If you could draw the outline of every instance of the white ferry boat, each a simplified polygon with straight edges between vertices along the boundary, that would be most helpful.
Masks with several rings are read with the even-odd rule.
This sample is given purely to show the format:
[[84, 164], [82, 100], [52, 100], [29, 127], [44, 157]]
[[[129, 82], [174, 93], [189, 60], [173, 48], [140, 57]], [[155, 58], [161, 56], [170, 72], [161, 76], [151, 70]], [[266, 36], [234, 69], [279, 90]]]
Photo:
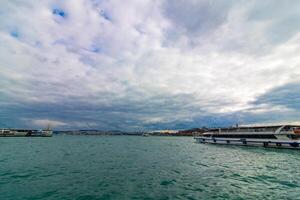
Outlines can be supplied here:
[[246, 126], [225, 128], [211, 129], [206, 132], [194, 137], [197, 142], [202, 143], [220, 144], [231, 145], [256, 146], [270, 147], [285, 148], [300, 149], [300, 126], [294, 125], [278, 125], [274, 126]]
[[45, 130], [40, 130], [22, 129], [10, 129], [6, 128], [8, 129], [0, 129], [0, 137], [51, 137], [53, 133], [53, 131], [49, 129]]

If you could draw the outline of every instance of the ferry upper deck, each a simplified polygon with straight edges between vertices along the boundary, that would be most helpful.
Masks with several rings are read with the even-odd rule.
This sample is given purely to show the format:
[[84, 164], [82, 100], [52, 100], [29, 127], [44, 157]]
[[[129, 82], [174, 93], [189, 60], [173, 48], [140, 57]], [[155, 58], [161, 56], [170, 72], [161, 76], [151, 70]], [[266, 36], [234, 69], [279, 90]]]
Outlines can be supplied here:
[[300, 125], [275, 125], [273, 126], [246, 126], [223, 128], [219, 128], [211, 129], [204, 133], [199, 136], [195, 137], [196, 141], [202, 143], [227, 144], [245, 145], [254, 146], [264, 146], [294, 148], [299, 148], [300, 144]]

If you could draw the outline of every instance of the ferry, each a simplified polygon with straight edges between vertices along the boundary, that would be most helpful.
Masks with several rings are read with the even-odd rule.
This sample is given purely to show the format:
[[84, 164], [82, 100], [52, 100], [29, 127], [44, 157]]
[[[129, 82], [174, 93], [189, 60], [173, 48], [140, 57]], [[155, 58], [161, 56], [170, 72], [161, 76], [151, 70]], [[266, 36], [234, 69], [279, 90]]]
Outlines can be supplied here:
[[51, 137], [53, 133], [53, 131], [49, 129], [44, 130], [40, 130], [24, 129], [18, 129], [2, 128], [4, 129], [0, 129], [0, 137]]
[[228, 145], [256, 146], [269, 147], [283, 148], [296, 149], [300, 149], [300, 126], [296, 125], [276, 125], [272, 126], [239, 126], [227, 128], [222, 128], [210, 129], [200, 135], [194, 137], [195, 141], [199, 143], [221, 144]]

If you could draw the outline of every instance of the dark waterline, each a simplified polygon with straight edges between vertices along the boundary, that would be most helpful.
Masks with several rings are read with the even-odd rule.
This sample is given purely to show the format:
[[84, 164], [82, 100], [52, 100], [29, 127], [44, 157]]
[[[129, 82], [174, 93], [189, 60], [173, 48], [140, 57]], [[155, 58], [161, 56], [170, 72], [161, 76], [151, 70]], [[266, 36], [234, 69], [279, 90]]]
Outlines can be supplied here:
[[0, 138], [0, 199], [11, 200], [36, 199], [71, 200], [117, 199], [231, 199], [299, 199], [300, 189], [300, 152], [291, 150], [209, 145], [205, 144], [195, 144], [192, 137], [161, 137], [105, 136], [55, 136], [51, 138]]

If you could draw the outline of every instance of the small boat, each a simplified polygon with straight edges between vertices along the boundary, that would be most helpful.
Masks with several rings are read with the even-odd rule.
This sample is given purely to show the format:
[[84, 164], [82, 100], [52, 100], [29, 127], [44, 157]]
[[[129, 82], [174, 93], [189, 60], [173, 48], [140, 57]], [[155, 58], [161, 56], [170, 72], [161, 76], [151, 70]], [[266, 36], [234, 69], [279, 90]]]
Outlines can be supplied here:
[[300, 126], [296, 125], [275, 125], [273, 126], [246, 126], [214, 129], [210, 129], [198, 136], [195, 136], [194, 139], [199, 143], [221, 144], [228, 145], [256, 146], [257, 146], [282, 148], [300, 149]]
[[143, 133], [142, 136], [144, 137], [148, 137], [151, 136], [147, 133]]

